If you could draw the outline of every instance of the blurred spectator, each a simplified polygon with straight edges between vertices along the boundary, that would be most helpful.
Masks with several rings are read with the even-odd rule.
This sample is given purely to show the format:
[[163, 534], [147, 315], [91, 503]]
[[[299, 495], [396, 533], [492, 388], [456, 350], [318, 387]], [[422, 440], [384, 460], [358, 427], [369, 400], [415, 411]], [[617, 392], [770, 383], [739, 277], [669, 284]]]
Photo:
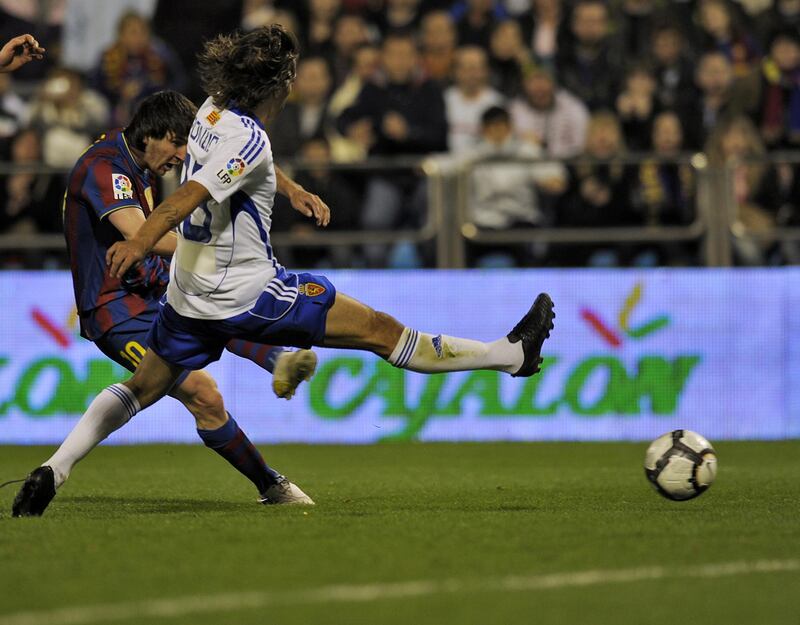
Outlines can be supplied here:
[[[681, 156], [683, 137], [683, 132], [680, 119], [674, 111], [664, 111], [655, 117], [652, 128], [652, 141], [653, 157], [643, 161], [639, 167], [633, 198], [635, 210], [641, 214], [644, 224], [652, 226], [675, 225], [689, 225], [695, 218], [696, 183], [693, 168], [687, 163], [674, 162]], [[690, 265], [696, 260], [696, 245], [683, 242], [671, 242], [657, 245], [641, 246], [636, 255], [641, 259], [648, 253], [655, 257], [647, 264]]]
[[245, 31], [251, 31], [257, 28], [274, 24], [278, 24], [283, 26], [298, 37], [298, 40], [302, 40], [301, 30], [297, 15], [291, 11], [273, 6], [273, 0], [246, 0], [243, 13], [241, 27]]
[[702, 48], [707, 51], [717, 51], [725, 55], [732, 64], [734, 76], [744, 76], [753, 67], [757, 64], [761, 54], [760, 47], [755, 39], [735, 18], [729, 6], [725, 0], [701, 0], [699, 22], [701, 29], [700, 38]]
[[[740, 235], [748, 232], [763, 233], [775, 227], [776, 217], [784, 201], [781, 191], [782, 187], [775, 167], [767, 161], [765, 146], [752, 122], [744, 116], [736, 116], [721, 121], [709, 139], [706, 149], [710, 164], [729, 167], [733, 188], [734, 209], [737, 222], [735, 232]], [[764, 264], [775, 247], [772, 243], [738, 237], [733, 240], [737, 260], [744, 265]]]
[[710, 133], [721, 119], [733, 112], [732, 89], [734, 78], [731, 64], [727, 57], [720, 52], [710, 52], [705, 54], [699, 59], [696, 76], [696, 84], [699, 90], [697, 94], [688, 104], [681, 117], [686, 121], [685, 125], [687, 144], [691, 149], [702, 149]]
[[557, 158], [568, 158], [577, 155], [583, 150], [589, 113], [584, 104], [573, 95], [564, 89], [559, 88], [551, 72], [542, 67], [531, 70], [524, 83], [525, 92], [524, 97], [518, 98], [511, 103], [510, 110], [515, 132], [522, 138], [541, 147], [547, 156]]
[[641, 59], [648, 54], [651, 44], [655, 23], [655, 17], [664, 4], [663, 0], [618, 0], [615, 14], [617, 25], [615, 36], [622, 41], [622, 50], [626, 58]]
[[331, 75], [327, 61], [322, 56], [308, 56], [301, 59], [297, 68], [297, 75], [291, 100], [287, 103], [274, 124], [270, 124], [268, 130], [273, 152], [277, 157], [287, 157], [294, 156], [302, 143], [312, 137], [324, 134], [328, 125], [327, 103], [332, 84]]
[[483, 49], [476, 46], [467, 46], [458, 49], [454, 74], [456, 83], [447, 89], [444, 94], [448, 127], [448, 147], [451, 152], [457, 152], [475, 145], [480, 138], [481, 116], [489, 107], [500, 105], [503, 101], [503, 96], [498, 92], [489, 86], [489, 72], [487, 56]]
[[383, 155], [404, 154], [425, 154], [446, 149], [446, 121], [441, 90], [434, 84], [421, 76], [418, 53], [413, 39], [408, 35], [397, 33], [385, 37], [381, 52], [381, 72], [374, 81], [365, 85], [353, 106], [343, 112], [339, 120], [339, 127], [346, 134], [368, 146], [371, 154]]
[[501, 3], [497, 0], [461, 0], [454, 4], [452, 11], [457, 26], [459, 45], [474, 45], [486, 48], [489, 44], [491, 34], [495, 24], [509, 17]]
[[537, 62], [546, 65], [554, 65], [559, 46], [563, 37], [562, 33], [564, 13], [562, 0], [533, 0], [531, 9], [518, 18], [523, 34], [523, 39], [531, 50]]
[[740, 7], [744, 16], [744, 17], [752, 19], [758, 17], [771, 7], [773, 4], [773, 0], [734, 0]]
[[[331, 221], [327, 229], [334, 231], [350, 231], [358, 229], [358, 211], [360, 199], [347, 178], [330, 169], [331, 159], [330, 145], [324, 137], [315, 137], [306, 141], [300, 149], [300, 155], [309, 169], [300, 171], [293, 178], [309, 192], [320, 196], [331, 209]], [[352, 250], [347, 247], [337, 246], [328, 247], [297, 247], [280, 251], [281, 258], [287, 258], [296, 266], [309, 268], [320, 267], [350, 268], [353, 264]], [[296, 211], [292, 210], [284, 196], [277, 196], [282, 204], [274, 212], [273, 229], [277, 231], [290, 231], [297, 236], [317, 230], [309, 220]]]
[[[380, 68], [380, 48], [372, 44], [364, 44], [355, 51], [353, 67], [346, 79], [332, 95], [328, 105], [328, 112], [332, 119], [338, 119], [342, 112], [353, 105], [364, 86], [375, 77]], [[330, 128], [327, 137], [330, 143], [332, 158], [335, 162], [350, 162], [364, 160], [367, 156], [368, 146], [353, 140], [339, 133], [335, 128]]]
[[577, 0], [573, 10], [571, 22], [571, 33], [574, 40], [573, 45], [560, 48], [557, 63], [559, 80], [564, 87], [576, 95], [592, 110], [613, 107], [622, 63], [619, 52], [612, 44], [608, 8], [602, 0]]
[[[570, 181], [568, 191], [560, 203], [557, 213], [558, 224], [567, 227], [599, 227], [633, 225], [641, 220], [632, 210], [631, 197], [632, 184], [635, 179], [635, 169], [621, 161], [626, 151], [620, 122], [612, 112], [601, 111], [593, 114], [588, 124], [585, 151], [570, 168]], [[599, 245], [570, 247], [568, 256], [561, 256], [561, 263], [598, 266], [619, 265], [627, 251], [621, 245], [614, 248]]]
[[329, 110], [332, 115], [337, 117], [346, 109], [353, 105], [365, 84], [375, 78], [381, 67], [381, 55], [380, 48], [374, 44], [366, 43], [359, 46], [353, 53], [353, 64], [350, 72], [334, 92], [329, 103]]
[[334, 23], [339, 14], [341, 7], [341, 0], [308, 0], [308, 11], [307, 22], [303, 29], [305, 54], [320, 55], [326, 57], [333, 53], [333, 41]]
[[768, 56], [764, 58], [761, 67], [755, 70], [737, 86], [753, 102], [749, 108], [767, 147], [773, 149], [800, 149], [800, 33], [792, 28], [775, 33], [771, 42]]
[[650, 148], [650, 137], [652, 120], [655, 114], [655, 100], [656, 82], [651, 72], [644, 65], [634, 65], [626, 74], [624, 88], [617, 98], [616, 105], [616, 112], [621, 122], [627, 147], [635, 151], [642, 151]]
[[694, 174], [690, 165], [672, 162], [680, 157], [683, 146], [683, 132], [680, 119], [674, 111], [664, 111], [654, 118], [651, 139], [654, 159], [645, 161], [639, 166], [637, 203], [644, 214], [644, 223], [651, 225], [684, 225], [692, 222], [694, 218], [693, 200], [694, 190]]
[[66, 5], [61, 43], [62, 47], [61, 64], [76, 70], [87, 73], [94, 69], [104, 50], [113, 44], [120, 19], [124, 14], [134, 11], [148, 19], [152, 18], [156, 5], [156, 0], [115, 0], [111, 3], [107, 0], [69, 0]]
[[666, 24], [655, 29], [652, 39], [652, 58], [654, 65], [654, 72], [657, 84], [656, 99], [661, 108], [668, 108], [686, 106], [687, 102], [694, 94], [694, 66], [686, 40], [680, 28], [672, 24]]
[[87, 88], [81, 75], [71, 70], [62, 68], [53, 70], [41, 87], [31, 104], [31, 112], [30, 123], [40, 131], [42, 138], [44, 162], [54, 167], [71, 167], [97, 134], [108, 126], [109, 110], [106, 102], [100, 94]]
[[157, 7], [151, 23], [154, 34], [169, 45], [176, 53], [182, 66], [186, 69], [185, 95], [196, 103], [201, 103], [207, 97], [202, 88], [200, 79], [196, 72], [198, 45], [220, 33], [231, 32], [241, 26], [243, 6], [243, 0], [215, 0], [211, 2], [199, 2], [195, 0], [157, 0]]
[[[14, 91], [12, 81], [11, 75], [7, 73], [0, 73], [0, 142], [3, 142], [13, 136], [26, 124], [28, 116], [28, 107], [24, 100]], [[6, 155], [4, 149], [0, 154]]]
[[369, 42], [369, 32], [368, 25], [361, 16], [354, 14], [343, 14], [336, 20], [333, 34], [334, 53], [332, 60], [333, 84], [340, 85], [350, 73], [354, 60], [355, 52], [361, 46]]
[[775, 34], [779, 31], [787, 29], [792, 29], [796, 32], [800, 31], [800, 0], [775, 0], [768, 9], [757, 18], [756, 23], [756, 29], [759, 39], [760, 44], [765, 47], [769, 44]]
[[[540, 193], [550, 196], [560, 194], [565, 188], [565, 170], [560, 163], [550, 163], [508, 162], [508, 159], [541, 157], [541, 148], [514, 138], [509, 113], [503, 107], [493, 106], [483, 113], [481, 120], [481, 140], [479, 144], [461, 155], [474, 164], [470, 181], [469, 218], [477, 227], [494, 230], [505, 230], [520, 226], [526, 227], [546, 225], [553, 220], [546, 214], [540, 200]], [[473, 255], [483, 257], [483, 261], [477, 264], [497, 264], [501, 256], [505, 256], [507, 265], [517, 265], [526, 264], [528, 254], [523, 246], [477, 246]], [[541, 247], [535, 250], [540, 253], [544, 251]]]
[[[298, 25], [295, 14], [286, 12], [277, 6], [275, 0], [244, 0], [241, 17], [241, 29], [247, 32], [254, 30], [258, 28], [276, 23], [283, 25], [289, 30], [296, 34]], [[292, 28], [291, 28], [281, 20], [285, 19], [288, 15]]]
[[390, 32], [397, 31], [406, 31], [411, 32], [416, 30], [419, 25], [420, 17], [420, 8], [421, 0], [384, 0], [384, 5], [383, 10], [378, 13], [376, 21], [378, 28], [383, 36]]
[[112, 124], [121, 126], [127, 123], [135, 106], [139, 100], [157, 91], [168, 88], [180, 91], [183, 87], [184, 73], [176, 57], [168, 47], [151, 36], [149, 22], [137, 13], [127, 12], [119, 21], [116, 40], [103, 54], [94, 75], [95, 85], [108, 99], [112, 107]]
[[526, 70], [533, 65], [531, 53], [524, 43], [520, 25], [515, 20], [504, 20], [497, 24], [491, 34], [490, 47], [490, 63], [492, 79], [492, 84], [504, 95], [509, 98], [519, 95], [522, 87], [522, 80]]
[[445, 11], [432, 11], [423, 17], [421, 23], [421, 43], [422, 65], [427, 78], [436, 82], [443, 88], [449, 83], [455, 58], [455, 53], [458, 42], [454, 21], [449, 13]]
[[329, 110], [331, 114], [338, 117], [343, 111], [353, 105], [365, 84], [374, 78], [380, 69], [380, 59], [381, 55], [380, 48], [376, 45], [367, 43], [360, 46], [354, 51], [352, 68], [349, 74], [332, 95], [329, 105]]
[[[7, 233], [61, 232], [61, 208], [63, 192], [63, 182], [59, 176], [24, 172], [14, 173], [0, 179], [0, 232]], [[42, 155], [39, 137], [32, 128], [20, 132], [11, 142], [10, 156], [12, 165], [34, 165], [41, 164]]]
[[26, 64], [15, 71], [15, 77], [21, 83], [40, 81], [50, 70], [58, 65], [60, 56], [60, 40], [65, 11], [66, 0], [33, 1], [29, 0], [0, 0], [0, 46], [22, 33], [30, 33], [47, 52], [41, 61]]
[[[364, 86], [355, 104], [344, 112], [339, 119], [339, 129], [346, 135], [369, 149], [370, 154], [383, 156], [402, 155], [422, 155], [447, 150], [447, 128], [444, 101], [441, 91], [435, 84], [422, 78], [418, 52], [413, 37], [400, 33], [387, 35], [382, 46], [382, 75], [378, 81]], [[424, 217], [424, 185], [416, 176], [393, 173], [389, 176], [376, 175], [368, 183], [362, 218], [363, 227], [370, 229], [387, 229], [404, 225], [418, 225]], [[385, 258], [385, 249], [370, 246], [366, 251], [371, 266], [383, 266]]]

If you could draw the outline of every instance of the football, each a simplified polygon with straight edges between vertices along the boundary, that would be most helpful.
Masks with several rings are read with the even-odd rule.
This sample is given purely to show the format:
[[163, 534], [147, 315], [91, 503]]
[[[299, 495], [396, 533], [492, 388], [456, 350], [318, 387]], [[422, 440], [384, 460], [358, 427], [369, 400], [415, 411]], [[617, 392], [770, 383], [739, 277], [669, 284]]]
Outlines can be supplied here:
[[675, 430], [661, 436], [653, 441], [647, 450], [644, 466], [646, 476], [658, 493], [670, 500], [680, 501], [692, 499], [703, 493], [715, 480], [717, 469], [717, 456], [709, 441], [697, 433], [687, 430]]

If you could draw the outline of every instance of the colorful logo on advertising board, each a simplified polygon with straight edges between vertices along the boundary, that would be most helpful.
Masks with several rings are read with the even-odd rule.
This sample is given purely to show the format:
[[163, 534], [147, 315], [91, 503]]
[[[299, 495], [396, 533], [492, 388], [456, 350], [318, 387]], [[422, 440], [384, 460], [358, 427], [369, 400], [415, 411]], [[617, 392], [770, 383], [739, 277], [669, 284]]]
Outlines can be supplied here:
[[640, 340], [667, 327], [671, 321], [670, 317], [664, 314], [653, 317], [633, 327], [629, 324], [631, 316], [641, 302], [643, 291], [643, 283], [637, 283], [627, 297], [618, 314], [618, 322], [619, 330], [613, 329], [602, 319], [600, 315], [590, 308], [584, 307], [581, 311], [581, 317], [607, 344], [614, 348], [619, 348], [623, 345], [622, 335], [636, 341]]
[[[16, 374], [9, 397], [0, 397], [0, 417], [15, 408], [27, 415], [37, 417], [82, 414], [90, 401], [105, 387], [128, 377], [128, 373], [111, 360], [102, 356], [88, 359], [81, 367], [76, 366], [75, 359], [67, 358], [78, 334], [77, 312], [74, 308], [64, 323], [60, 323], [38, 307], [30, 309], [30, 319], [49, 341], [53, 351], [46, 355], [34, 358], [23, 364]], [[0, 355], [0, 371], [10, 363], [8, 356]], [[83, 367], [84, 373], [78, 372]]]

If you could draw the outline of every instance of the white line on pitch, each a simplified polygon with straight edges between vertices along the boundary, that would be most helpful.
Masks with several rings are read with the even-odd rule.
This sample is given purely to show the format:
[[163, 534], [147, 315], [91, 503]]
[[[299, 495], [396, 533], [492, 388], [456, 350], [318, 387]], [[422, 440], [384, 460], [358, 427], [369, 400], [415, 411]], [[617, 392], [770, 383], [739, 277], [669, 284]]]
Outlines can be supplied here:
[[334, 602], [369, 602], [378, 600], [485, 591], [531, 591], [590, 586], [613, 583], [627, 583], [668, 578], [711, 578], [762, 573], [800, 571], [800, 560], [766, 560], [733, 562], [676, 568], [657, 566], [625, 569], [595, 570], [524, 576], [510, 576], [493, 579], [474, 579], [424, 580], [390, 583], [355, 585], [332, 585], [313, 589], [282, 592], [245, 592], [148, 600], [144, 601], [71, 607], [45, 611], [19, 612], [0, 616], [0, 625], [86, 625], [134, 619], [175, 617], [239, 609], [254, 609], [274, 606], [322, 604]]

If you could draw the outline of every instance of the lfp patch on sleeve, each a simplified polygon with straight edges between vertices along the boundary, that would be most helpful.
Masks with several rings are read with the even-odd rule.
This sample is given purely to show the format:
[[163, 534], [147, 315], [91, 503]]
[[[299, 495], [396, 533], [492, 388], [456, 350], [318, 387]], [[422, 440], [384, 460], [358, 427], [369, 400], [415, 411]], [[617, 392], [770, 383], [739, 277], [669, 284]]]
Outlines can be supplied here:
[[129, 178], [122, 174], [112, 174], [113, 194], [114, 199], [121, 200], [133, 198], [133, 187]]

